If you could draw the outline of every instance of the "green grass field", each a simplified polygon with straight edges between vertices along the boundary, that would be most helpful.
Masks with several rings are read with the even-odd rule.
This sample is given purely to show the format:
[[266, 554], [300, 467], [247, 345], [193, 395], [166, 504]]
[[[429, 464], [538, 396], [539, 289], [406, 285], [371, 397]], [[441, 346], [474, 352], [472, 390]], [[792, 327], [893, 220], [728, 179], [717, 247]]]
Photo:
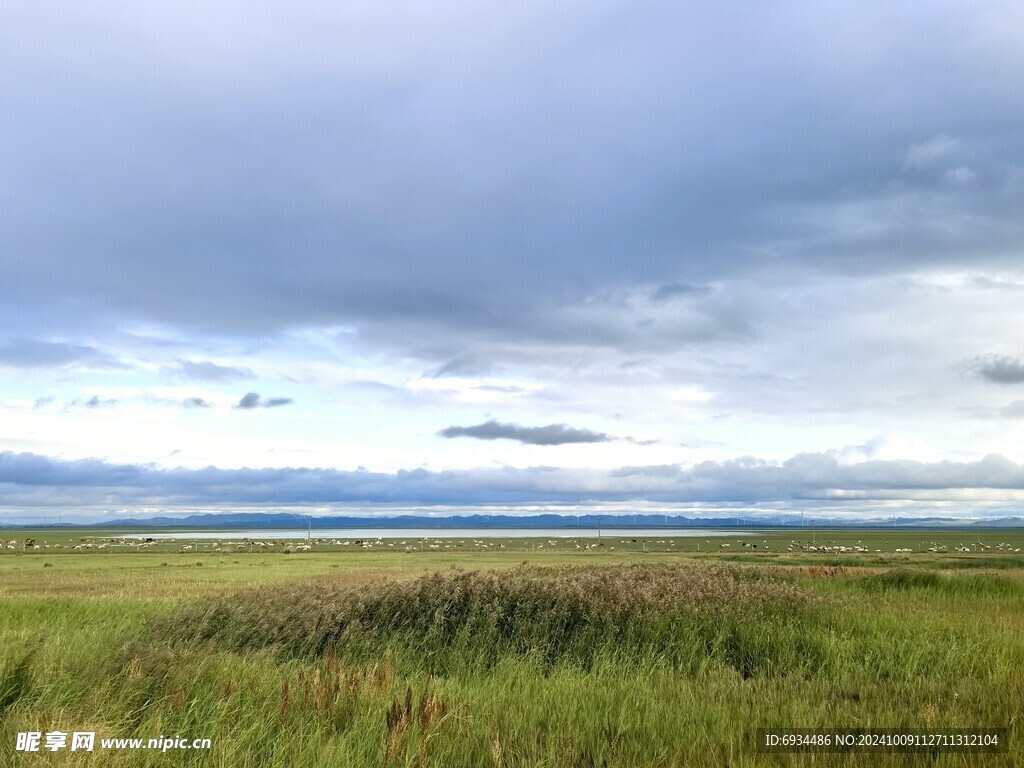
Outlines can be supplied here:
[[[1024, 531], [827, 531], [755, 531], [740, 537], [625, 539], [611, 531], [598, 540], [385, 540], [365, 547], [325, 540], [299, 552], [300, 542], [215, 547], [209, 539], [137, 546], [110, 532], [5, 531], [0, 558], [0, 765], [425, 766], [1018, 765], [1024, 763], [1024, 555]], [[760, 753], [753, 748], [758, 727], [855, 728], [1009, 728], [1009, 751], [994, 754]], [[210, 738], [210, 750], [15, 751], [17, 732], [94, 731], [100, 737]]]

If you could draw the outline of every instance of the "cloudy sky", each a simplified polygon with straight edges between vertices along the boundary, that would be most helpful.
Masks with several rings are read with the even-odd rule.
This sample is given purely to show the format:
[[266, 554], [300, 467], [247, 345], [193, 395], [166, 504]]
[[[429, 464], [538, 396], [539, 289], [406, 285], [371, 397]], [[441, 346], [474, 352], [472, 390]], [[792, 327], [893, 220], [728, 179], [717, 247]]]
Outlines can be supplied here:
[[141, 3], [79, 2], [60, 8], [15, 0], [0, 9], [0, 495], [0, 522], [60, 511], [86, 516], [143, 510], [239, 508], [595, 504], [841, 509], [853, 513], [1021, 514], [1024, 496], [1024, 7], [1014, 2], [560, 2]]

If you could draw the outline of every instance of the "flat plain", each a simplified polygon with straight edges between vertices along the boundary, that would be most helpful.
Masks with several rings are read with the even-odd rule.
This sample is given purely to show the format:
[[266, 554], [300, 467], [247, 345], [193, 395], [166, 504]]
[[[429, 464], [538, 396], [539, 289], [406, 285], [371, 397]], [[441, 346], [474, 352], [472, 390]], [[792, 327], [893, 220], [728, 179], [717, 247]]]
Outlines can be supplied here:
[[[342, 540], [206, 539], [162, 541], [152, 532], [5, 530], [0, 555], [0, 765], [421, 766], [1019, 765], [1024, 761], [1024, 555], [1024, 531], [1012, 530], [832, 529], [750, 530], [740, 536], [624, 538], [611, 529], [598, 539], [473, 539], [447, 534], [437, 539]], [[1008, 750], [997, 753], [764, 753], [754, 749], [757, 728], [1007, 728]], [[24, 753], [14, 749], [18, 731], [95, 731], [98, 737], [209, 737], [210, 750]]]

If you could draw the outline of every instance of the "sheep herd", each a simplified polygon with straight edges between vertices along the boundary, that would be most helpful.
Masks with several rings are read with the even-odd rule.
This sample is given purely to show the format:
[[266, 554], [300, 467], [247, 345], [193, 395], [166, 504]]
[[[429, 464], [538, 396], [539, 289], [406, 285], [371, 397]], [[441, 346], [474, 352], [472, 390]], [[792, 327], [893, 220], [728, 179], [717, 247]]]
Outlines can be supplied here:
[[[267, 551], [280, 551], [286, 554], [310, 552], [329, 547], [340, 547], [367, 550], [400, 548], [406, 552], [429, 550], [472, 549], [476, 551], [494, 551], [506, 549], [506, 544], [484, 539], [425, 538], [385, 541], [381, 537], [361, 539], [311, 538], [300, 540], [275, 539], [213, 540], [206, 542], [196, 540], [179, 545], [180, 553], [205, 552], [217, 553]], [[34, 538], [0, 541], [0, 550], [23, 552], [46, 550], [88, 551], [92, 550], [143, 551], [159, 544], [171, 544], [172, 540], [146, 536], [130, 537], [82, 537], [77, 544], [38, 542]], [[991, 544], [980, 542], [953, 546], [934, 541], [922, 541], [918, 547], [898, 547], [893, 550], [896, 554], [910, 554], [914, 552], [972, 554], [1019, 554], [1022, 549], [1005, 542]], [[861, 540], [851, 545], [838, 545], [833, 541], [822, 543], [815, 541], [791, 540], [783, 551], [789, 553], [853, 554], [868, 553], [883, 554], [883, 548], [871, 549]], [[589, 551], [601, 548], [607, 551], [615, 551], [616, 547], [605, 543], [613, 540], [597, 541], [571, 538], [524, 541], [522, 545], [535, 551]], [[723, 552], [735, 548], [770, 552], [771, 548], [765, 539], [758, 543], [738, 539], [733, 542], [718, 543], [718, 549]], [[647, 551], [648, 543], [670, 551], [677, 546], [675, 540], [642, 539], [643, 550]], [[613, 539], [621, 544], [637, 544], [639, 539]], [[697, 551], [701, 551], [701, 542], [697, 541]], [[703, 543], [710, 545], [709, 539]]]

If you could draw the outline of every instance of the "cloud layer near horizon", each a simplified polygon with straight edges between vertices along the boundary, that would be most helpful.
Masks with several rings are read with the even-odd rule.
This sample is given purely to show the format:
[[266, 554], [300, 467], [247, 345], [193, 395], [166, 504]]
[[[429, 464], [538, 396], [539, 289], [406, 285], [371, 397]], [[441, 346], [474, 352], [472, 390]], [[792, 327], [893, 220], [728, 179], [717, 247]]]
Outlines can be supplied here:
[[278, 505], [367, 504], [403, 503], [461, 505], [502, 503], [513, 504], [539, 500], [562, 501], [763, 502], [809, 500], [836, 502], [927, 497], [933, 492], [955, 492], [963, 498], [986, 498], [984, 491], [1024, 491], [1024, 467], [996, 454], [971, 462], [866, 461], [847, 465], [838, 454], [800, 454], [778, 464], [749, 457], [720, 462], [702, 462], [692, 466], [670, 465], [624, 467], [606, 470], [570, 469], [553, 467], [489, 468], [433, 472], [419, 469], [386, 473], [315, 468], [247, 469], [172, 469], [89, 460], [65, 461], [34, 454], [0, 452], [0, 482], [6, 506], [58, 508], [100, 504], [145, 506], [274, 504]]

